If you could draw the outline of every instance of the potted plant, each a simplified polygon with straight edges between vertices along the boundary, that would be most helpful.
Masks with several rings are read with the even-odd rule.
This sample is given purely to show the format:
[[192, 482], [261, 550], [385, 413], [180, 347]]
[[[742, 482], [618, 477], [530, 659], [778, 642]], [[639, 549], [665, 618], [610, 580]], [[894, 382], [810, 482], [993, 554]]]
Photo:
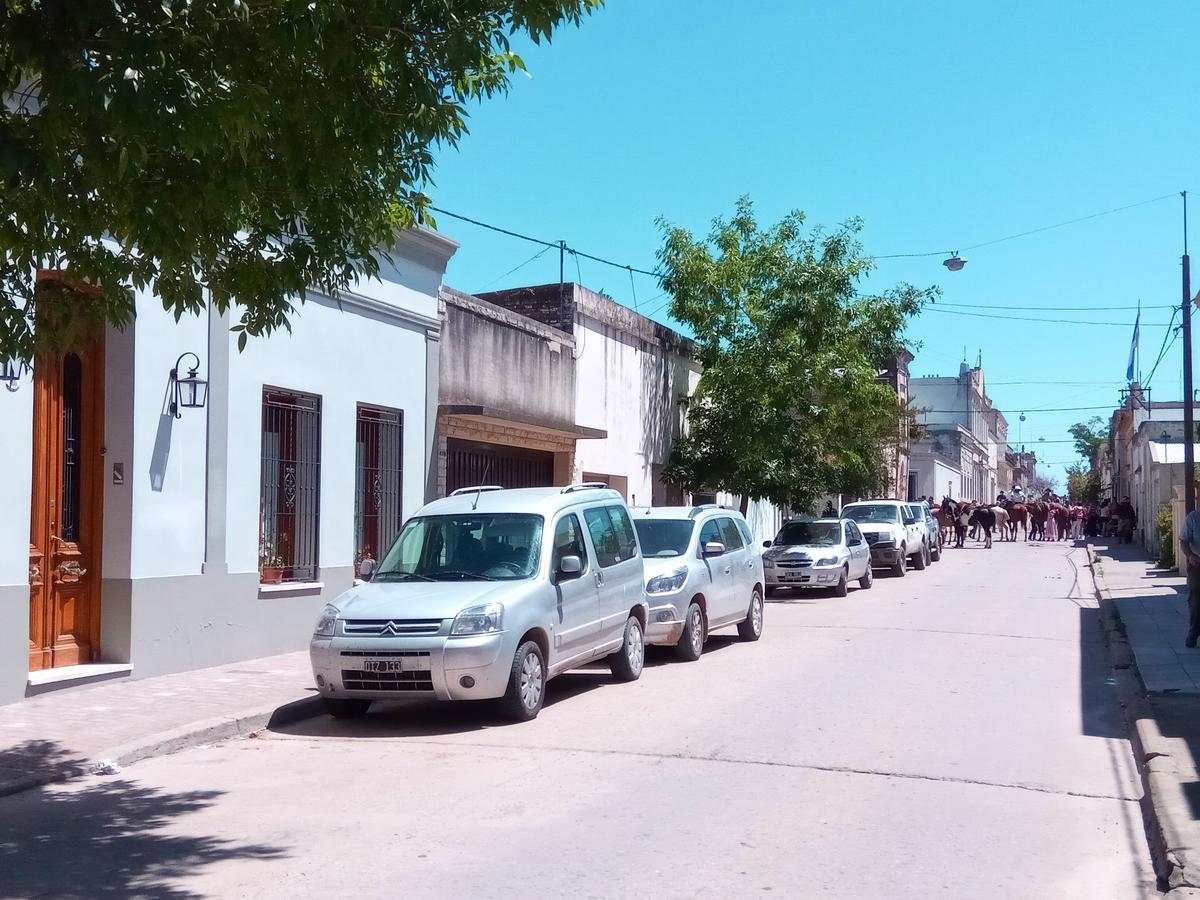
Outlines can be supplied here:
[[282, 559], [270, 542], [264, 539], [260, 543], [259, 565], [260, 569], [260, 583], [267, 584], [282, 584], [284, 564]]

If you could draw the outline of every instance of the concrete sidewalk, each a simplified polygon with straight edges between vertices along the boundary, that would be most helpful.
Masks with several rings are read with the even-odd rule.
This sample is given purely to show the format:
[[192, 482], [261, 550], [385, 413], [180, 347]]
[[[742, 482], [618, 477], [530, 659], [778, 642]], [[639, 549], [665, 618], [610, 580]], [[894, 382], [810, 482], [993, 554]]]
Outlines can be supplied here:
[[97, 770], [107, 764], [123, 766], [136, 760], [309, 717], [322, 709], [312, 687], [312, 676], [307, 652], [298, 652], [176, 674], [137, 680], [112, 681], [44, 694], [0, 707], [0, 796]]
[[1163, 571], [1137, 545], [1089, 545], [1097, 597], [1100, 602], [1110, 659], [1131, 732], [1131, 738], [1144, 789], [1142, 808], [1160, 885], [1172, 897], [1200, 897], [1200, 773], [1196, 767], [1200, 754], [1200, 650], [1184, 647], [1187, 628], [1186, 579], [1172, 571]]

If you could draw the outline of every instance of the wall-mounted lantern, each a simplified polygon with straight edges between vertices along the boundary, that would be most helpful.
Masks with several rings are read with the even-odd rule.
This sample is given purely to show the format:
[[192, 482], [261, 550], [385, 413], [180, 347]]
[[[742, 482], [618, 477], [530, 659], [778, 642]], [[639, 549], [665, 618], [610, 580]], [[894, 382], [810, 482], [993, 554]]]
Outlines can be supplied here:
[[[180, 408], [202, 408], [206, 405], [208, 382], [198, 377], [200, 361], [196, 354], [185, 351], [178, 359], [170, 374], [172, 386], [172, 399], [170, 405], [170, 412], [176, 419], [181, 418]], [[195, 367], [189, 367], [187, 376], [181, 378], [179, 374], [182, 362], [185, 357], [191, 357], [195, 362]]]
[[5, 389], [9, 392], [15, 393], [19, 388], [23, 369], [27, 369], [27, 366], [15, 364], [12, 360], [6, 360], [0, 368], [0, 380], [4, 385]]

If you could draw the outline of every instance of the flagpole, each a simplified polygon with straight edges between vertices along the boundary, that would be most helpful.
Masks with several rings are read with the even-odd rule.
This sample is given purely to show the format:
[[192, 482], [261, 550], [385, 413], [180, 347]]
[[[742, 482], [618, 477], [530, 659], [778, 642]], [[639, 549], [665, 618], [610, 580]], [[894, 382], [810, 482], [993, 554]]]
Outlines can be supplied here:
[[1191, 326], [1190, 263], [1187, 244], [1187, 192], [1183, 190], [1183, 243], [1182, 270], [1182, 316], [1183, 368], [1184, 453], [1185, 509], [1188, 514], [1196, 509], [1194, 457], [1195, 425], [1194, 419]]

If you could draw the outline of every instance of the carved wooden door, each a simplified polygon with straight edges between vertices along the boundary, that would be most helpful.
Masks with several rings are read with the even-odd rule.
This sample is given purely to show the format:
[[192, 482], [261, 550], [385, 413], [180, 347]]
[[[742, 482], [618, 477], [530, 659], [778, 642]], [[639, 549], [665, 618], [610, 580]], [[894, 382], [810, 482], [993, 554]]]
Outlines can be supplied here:
[[31, 671], [90, 662], [98, 658], [100, 618], [99, 600], [103, 487], [103, 343], [97, 339], [78, 351], [37, 359], [34, 369], [33, 472], [30, 549], [30, 632], [29, 667]]

